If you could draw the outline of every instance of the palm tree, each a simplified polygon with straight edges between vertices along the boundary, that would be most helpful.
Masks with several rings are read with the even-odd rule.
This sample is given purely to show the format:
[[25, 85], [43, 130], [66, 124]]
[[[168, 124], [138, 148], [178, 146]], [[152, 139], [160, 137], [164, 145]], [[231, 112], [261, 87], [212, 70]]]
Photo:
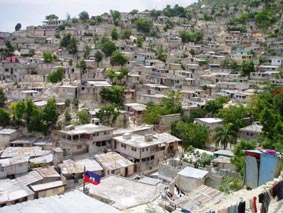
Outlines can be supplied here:
[[226, 149], [228, 144], [235, 144], [236, 140], [236, 133], [233, 129], [233, 124], [230, 123], [224, 126], [217, 126], [215, 129], [215, 136], [214, 134], [213, 138], [215, 142], [217, 148], [219, 145], [223, 145], [224, 149]]

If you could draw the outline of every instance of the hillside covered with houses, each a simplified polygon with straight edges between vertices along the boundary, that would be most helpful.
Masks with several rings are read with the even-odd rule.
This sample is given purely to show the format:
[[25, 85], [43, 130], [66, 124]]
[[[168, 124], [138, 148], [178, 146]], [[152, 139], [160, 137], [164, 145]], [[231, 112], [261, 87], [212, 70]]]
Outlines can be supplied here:
[[[227, 213], [282, 212], [283, 176], [282, 169], [283, 136], [283, 0], [201, 0], [187, 7], [167, 5], [165, 9], [124, 12], [113, 10], [95, 17], [84, 10], [75, 17], [60, 18], [55, 14], [47, 14], [41, 25], [22, 28], [21, 23], [16, 24], [14, 32], [0, 32], [0, 212], [27, 212], [31, 210], [46, 212], [75, 212], [84, 210], [93, 212], [188, 212], [199, 213], [210, 212]], [[86, 183], [85, 175], [94, 173], [101, 180], [98, 185]], [[75, 206], [73, 202], [81, 202], [81, 207]]]

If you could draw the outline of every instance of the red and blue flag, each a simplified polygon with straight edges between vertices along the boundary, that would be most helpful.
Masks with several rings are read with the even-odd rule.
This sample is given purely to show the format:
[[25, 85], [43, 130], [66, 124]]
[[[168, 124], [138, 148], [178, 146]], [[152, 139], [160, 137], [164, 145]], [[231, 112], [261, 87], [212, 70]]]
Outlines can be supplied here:
[[87, 170], [84, 174], [84, 182], [93, 183], [91, 184], [98, 185], [100, 182], [101, 176], [95, 173], [88, 171]]

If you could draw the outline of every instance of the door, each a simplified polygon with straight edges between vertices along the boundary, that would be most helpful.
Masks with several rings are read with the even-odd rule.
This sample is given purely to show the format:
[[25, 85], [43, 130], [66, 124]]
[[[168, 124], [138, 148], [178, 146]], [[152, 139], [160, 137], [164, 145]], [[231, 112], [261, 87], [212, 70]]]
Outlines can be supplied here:
[[256, 188], [258, 185], [258, 168], [257, 159], [255, 157], [251, 156], [245, 156], [245, 165], [244, 180], [244, 184], [251, 188]]

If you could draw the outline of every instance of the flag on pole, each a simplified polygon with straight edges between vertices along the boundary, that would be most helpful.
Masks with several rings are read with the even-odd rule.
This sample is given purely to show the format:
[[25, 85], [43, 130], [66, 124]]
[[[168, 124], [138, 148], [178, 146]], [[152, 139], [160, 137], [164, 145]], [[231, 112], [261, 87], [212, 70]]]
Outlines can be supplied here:
[[95, 173], [88, 171], [87, 170], [84, 174], [84, 182], [93, 183], [91, 184], [98, 185], [100, 182], [101, 176]]

